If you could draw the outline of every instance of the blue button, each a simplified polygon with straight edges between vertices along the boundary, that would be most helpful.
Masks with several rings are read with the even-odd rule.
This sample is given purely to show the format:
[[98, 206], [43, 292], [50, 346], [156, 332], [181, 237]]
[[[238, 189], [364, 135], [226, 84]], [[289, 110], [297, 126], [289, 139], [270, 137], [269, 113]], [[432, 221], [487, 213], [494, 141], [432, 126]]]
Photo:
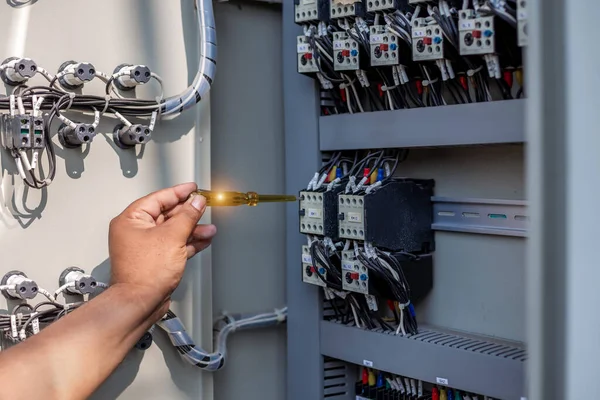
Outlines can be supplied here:
[[397, 50], [397, 45], [395, 43], [391, 43], [393, 44], [390, 44], [390, 49], [393, 51]]
[[484, 32], [484, 36], [487, 37], [491, 37], [493, 35], [493, 31], [489, 30], [485, 30]]
[[358, 51], [356, 50], [352, 50], [351, 53], [352, 56], [355, 57], [358, 55]]
[[362, 281], [366, 281], [367, 279], [367, 275], [365, 274], [361, 274], [360, 276], [360, 280]]
[[435, 37], [433, 40], [434, 43], [436, 44], [440, 44], [442, 42], [442, 38], [440, 37]]
[[322, 266], [320, 269], [319, 267], [319, 274], [323, 275], [325, 274], [325, 270]]

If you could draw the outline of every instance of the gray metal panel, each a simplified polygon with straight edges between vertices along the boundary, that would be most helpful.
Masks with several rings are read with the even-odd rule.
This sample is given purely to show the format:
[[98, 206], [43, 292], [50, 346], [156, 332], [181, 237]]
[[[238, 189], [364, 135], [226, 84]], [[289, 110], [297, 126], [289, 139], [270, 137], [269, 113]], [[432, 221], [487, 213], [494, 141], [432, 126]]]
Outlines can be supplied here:
[[[519, 400], [524, 392], [524, 363], [520, 345], [508, 342], [500, 342], [490, 339], [454, 333], [443, 343], [434, 343], [438, 340], [418, 340], [418, 337], [409, 338], [364, 330], [327, 321], [321, 321], [321, 352], [325, 355], [360, 365], [367, 361], [373, 362], [373, 368], [429, 382], [436, 382], [437, 378], [448, 379], [448, 386], [507, 400]], [[473, 349], [452, 347], [462, 337], [474, 339]], [[497, 352], [502, 354], [487, 354], [487, 351], [493, 351], [493, 346], [485, 347], [477, 341], [503, 345]], [[437, 331], [441, 333], [437, 338], [446, 338], [445, 331]]]
[[495, 235], [525, 237], [527, 233], [528, 219], [527, 215], [526, 202], [515, 200], [475, 199], [469, 199], [438, 197], [432, 197], [434, 214], [432, 228], [436, 230]]
[[[319, 293], [319, 288], [302, 282], [299, 265], [301, 258], [301, 247], [306, 239], [299, 232], [299, 218], [297, 204], [288, 204], [286, 211], [286, 240], [287, 302], [289, 309], [287, 328], [288, 334], [288, 343], [287, 400], [323, 399], [323, 359], [319, 350], [319, 326], [322, 308]], [[296, 48], [288, 43], [295, 43], [297, 35], [301, 34], [302, 29], [294, 24], [294, 1], [285, 1], [283, 5], [283, 64], [284, 98], [286, 192], [295, 193], [306, 185], [320, 165], [320, 155], [318, 149], [318, 94], [314, 81], [297, 73], [296, 68]]]
[[524, 99], [462, 105], [455, 105], [432, 108], [422, 108], [403, 110], [329, 116], [320, 117], [320, 147], [322, 151], [377, 148], [448, 146], [478, 144], [520, 143], [525, 141], [524, 128]]
[[[258, 2], [246, 2], [239, 6], [233, 3], [215, 4], [215, 14], [219, 38], [219, 60], [217, 76], [211, 94], [212, 128], [215, 133], [212, 137], [212, 189], [254, 190], [260, 193], [284, 193], [284, 154], [281, 49], [281, 8]], [[212, 208], [212, 217], [220, 232], [213, 242], [213, 312], [216, 316], [224, 310], [231, 312], [249, 312], [264, 311], [285, 305], [285, 269], [285, 205], [271, 204], [257, 207]], [[232, 335], [228, 342], [227, 362], [225, 368], [214, 376], [214, 400], [279, 400], [285, 398], [285, 383], [286, 337], [285, 326], [275, 328], [244, 331]], [[256, 163], [257, 155], [269, 154]], [[256, 101], [256, 92], [261, 92], [260, 101]], [[256, 368], [256, 360], [260, 360], [260, 368]]]

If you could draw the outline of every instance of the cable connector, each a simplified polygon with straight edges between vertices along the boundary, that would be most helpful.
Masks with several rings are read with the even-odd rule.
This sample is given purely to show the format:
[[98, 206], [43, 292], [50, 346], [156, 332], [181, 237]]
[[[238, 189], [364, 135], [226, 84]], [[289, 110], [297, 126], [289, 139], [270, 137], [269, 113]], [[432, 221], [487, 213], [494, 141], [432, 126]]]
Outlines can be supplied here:
[[71, 60], [63, 63], [59, 68], [58, 73], [55, 77], [64, 88], [70, 90], [74, 90], [82, 88], [84, 84], [93, 80], [96, 76], [96, 70], [93, 64], [86, 62], [78, 62]]
[[64, 270], [59, 277], [59, 283], [60, 289], [55, 293], [55, 297], [57, 297], [59, 293], [64, 291], [72, 295], [82, 295], [94, 293], [96, 290], [98, 285], [96, 279], [92, 276], [85, 273], [85, 271], [77, 267], [71, 267]]
[[83, 123], [76, 123], [69, 120], [65, 117], [59, 115], [59, 119], [64, 123], [58, 128], [58, 134], [59, 140], [64, 147], [71, 148], [75, 148], [80, 147], [84, 144], [91, 143], [96, 135], [96, 129], [93, 124]]
[[36, 74], [38, 70], [37, 64], [32, 59], [28, 58], [11, 57], [3, 61], [0, 65], [0, 79], [6, 84], [10, 86], [17, 86], [26, 82]]
[[128, 126], [124, 124], [120, 124], [115, 127], [113, 131], [113, 138], [116, 145], [123, 149], [127, 149], [132, 148], [137, 145], [142, 145], [148, 143], [151, 139], [152, 130], [150, 126], [141, 124], [132, 124]]
[[38, 293], [38, 286], [36, 282], [28, 278], [23, 272], [14, 270], [16, 271], [11, 271], [4, 275], [0, 283], [2, 289], [1, 292], [7, 299], [24, 300], [33, 299]]

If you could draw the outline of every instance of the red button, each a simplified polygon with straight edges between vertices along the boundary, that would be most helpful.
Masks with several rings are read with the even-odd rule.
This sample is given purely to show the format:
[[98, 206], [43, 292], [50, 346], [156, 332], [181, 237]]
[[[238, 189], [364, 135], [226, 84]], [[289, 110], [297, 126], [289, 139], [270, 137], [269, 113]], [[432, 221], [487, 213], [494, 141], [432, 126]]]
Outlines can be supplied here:
[[311, 60], [313, 58], [313, 54], [311, 53], [307, 53], [306, 52], [305, 57], [307, 60]]
[[476, 38], [481, 38], [482, 34], [483, 33], [479, 30], [474, 30], [472, 33], [473, 37]]
[[314, 273], [316, 269], [314, 268], [316, 267], [312, 266], [310, 268], [310, 272]]
[[381, 44], [380, 47], [381, 50], [384, 51], [388, 51], [389, 47], [389, 45], [387, 44]]
[[358, 280], [359, 276], [359, 273], [354, 272], [350, 274], [350, 277], [354, 280]]
[[431, 45], [432, 43], [432, 38], [430, 37], [425, 37], [423, 40], [426, 45]]
[[342, 50], [342, 55], [346, 57], [349, 57], [350, 55], [350, 51], [348, 50]]

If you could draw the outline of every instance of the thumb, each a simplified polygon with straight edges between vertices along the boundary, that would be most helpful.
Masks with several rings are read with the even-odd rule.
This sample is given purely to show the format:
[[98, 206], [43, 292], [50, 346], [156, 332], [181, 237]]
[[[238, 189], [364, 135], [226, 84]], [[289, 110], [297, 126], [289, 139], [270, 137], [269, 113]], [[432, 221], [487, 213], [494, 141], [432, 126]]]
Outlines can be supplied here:
[[206, 207], [206, 200], [203, 196], [193, 193], [190, 197], [177, 211], [177, 212], [162, 225], [163, 228], [169, 231], [169, 235], [171, 235], [185, 244], [202, 216]]

